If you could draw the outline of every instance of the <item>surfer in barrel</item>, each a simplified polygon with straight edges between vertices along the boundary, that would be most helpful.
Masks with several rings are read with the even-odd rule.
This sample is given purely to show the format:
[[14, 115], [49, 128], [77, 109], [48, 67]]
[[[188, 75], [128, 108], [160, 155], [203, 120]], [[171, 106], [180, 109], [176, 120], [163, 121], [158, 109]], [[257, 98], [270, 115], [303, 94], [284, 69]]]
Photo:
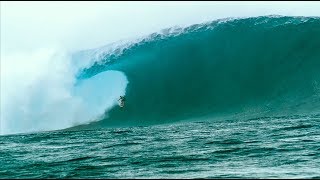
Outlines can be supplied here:
[[124, 96], [120, 96], [119, 100], [118, 98], [119, 104], [119, 105], [121, 108], [124, 107], [125, 97]]

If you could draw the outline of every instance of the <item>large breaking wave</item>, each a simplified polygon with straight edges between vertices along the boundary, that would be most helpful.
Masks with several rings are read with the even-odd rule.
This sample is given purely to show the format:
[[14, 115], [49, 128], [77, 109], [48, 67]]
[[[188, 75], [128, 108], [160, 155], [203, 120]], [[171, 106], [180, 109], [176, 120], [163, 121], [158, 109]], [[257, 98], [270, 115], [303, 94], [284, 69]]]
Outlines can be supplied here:
[[202, 24], [198, 24], [185, 28], [170, 28], [131, 43], [113, 49], [112, 53], [99, 53], [98, 61], [88, 68], [84, 69], [78, 76], [79, 80], [89, 78], [96, 74], [110, 70], [115, 70], [124, 72], [130, 82], [126, 88], [126, 107], [122, 109], [116, 106], [108, 112], [109, 117], [95, 123], [90, 127], [100, 127], [157, 124], [191, 119], [252, 118], [267, 116], [309, 115], [319, 113], [320, 105], [320, 19], [316, 17], [300, 17], [264, 16], [240, 19], [224, 19]]
[[[81, 113], [101, 114], [93, 120], [82, 121], [77, 124], [86, 124], [75, 128], [95, 128], [121, 126], [149, 125], [163, 123], [169, 123], [184, 120], [222, 120], [228, 118], [254, 118], [276, 116], [307, 115], [319, 114], [320, 108], [320, 17], [313, 17], [260, 16], [262, 17], [223, 19], [201, 24], [197, 24], [184, 28], [170, 28], [137, 40], [108, 45], [101, 48], [87, 50], [74, 53], [72, 59], [73, 66], [77, 66], [84, 61], [91, 62], [76, 71], [76, 84], [71, 88], [76, 97], [80, 97], [87, 104]], [[115, 97], [125, 93], [126, 97], [126, 106], [122, 109], [115, 105]], [[104, 77], [107, 72], [124, 73], [125, 77], [120, 74], [116, 80], [113, 76]]]

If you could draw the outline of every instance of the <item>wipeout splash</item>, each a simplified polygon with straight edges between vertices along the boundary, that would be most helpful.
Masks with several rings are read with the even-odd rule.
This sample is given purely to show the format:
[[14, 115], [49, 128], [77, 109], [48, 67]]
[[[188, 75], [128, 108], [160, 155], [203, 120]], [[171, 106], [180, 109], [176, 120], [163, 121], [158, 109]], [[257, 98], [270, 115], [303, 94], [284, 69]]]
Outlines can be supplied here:
[[118, 97], [125, 94], [125, 90], [128, 82], [125, 75], [118, 71], [110, 71], [102, 73], [91, 78], [80, 82], [76, 82], [76, 75], [81, 68], [88, 66], [92, 62], [82, 59], [82, 61], [73, 61], [69, 54], [60, 49], [41, 49], [31, 52], [15, 52], [14, 54], [2, 55], [1, 78], [1, 134], [25, 133], [30, 132], [54, 130], [71, 127], [80, 124], [84, 124], [98, 119], [106, 115], [105, 111], [115, 105]]

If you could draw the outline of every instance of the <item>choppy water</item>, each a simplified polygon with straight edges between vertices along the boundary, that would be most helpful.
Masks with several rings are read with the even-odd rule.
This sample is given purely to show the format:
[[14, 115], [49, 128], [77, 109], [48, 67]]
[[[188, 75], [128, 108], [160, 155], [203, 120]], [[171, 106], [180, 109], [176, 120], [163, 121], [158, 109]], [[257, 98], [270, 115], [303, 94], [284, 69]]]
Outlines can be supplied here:
[[7, 178], [320, 178], [320, 115], [308, 116], [270, 117], [242, 120], [233, 119], [220, 121], [185, 122], [153, 126], [100, 129], [98, 130], [60, 131], [0, 136], [0, 178]]

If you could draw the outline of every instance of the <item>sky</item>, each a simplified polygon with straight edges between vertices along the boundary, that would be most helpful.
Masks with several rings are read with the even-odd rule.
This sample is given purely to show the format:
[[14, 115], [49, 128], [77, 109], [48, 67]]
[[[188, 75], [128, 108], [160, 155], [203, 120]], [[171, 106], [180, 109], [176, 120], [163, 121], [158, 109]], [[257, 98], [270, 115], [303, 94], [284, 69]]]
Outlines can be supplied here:
[[296, 16], [320, 16], [320, 2], [314, 2], [294, 1], [290, 2], [282, 1], [281, 2], [263, 1], [254, 2], [248, 1], [214, 1], [210, 2], [206, 1], [201, 2], [195, 1], [159, 2], [143, 2], [145, 1], [128, 2], [124, 1], [120, 2], [113, 1], [105, 2], [41, 2], [1, 2], [1, 53], [8, 53], [18, 51], [27, 51], [39, 48], [57, 47], [69, 50], [75, 50], [92, 48], [97, 47], [120, 40], [142, 36], [173, 26], [182, 26], [229, 17], [242, 17], [274, 14]]

